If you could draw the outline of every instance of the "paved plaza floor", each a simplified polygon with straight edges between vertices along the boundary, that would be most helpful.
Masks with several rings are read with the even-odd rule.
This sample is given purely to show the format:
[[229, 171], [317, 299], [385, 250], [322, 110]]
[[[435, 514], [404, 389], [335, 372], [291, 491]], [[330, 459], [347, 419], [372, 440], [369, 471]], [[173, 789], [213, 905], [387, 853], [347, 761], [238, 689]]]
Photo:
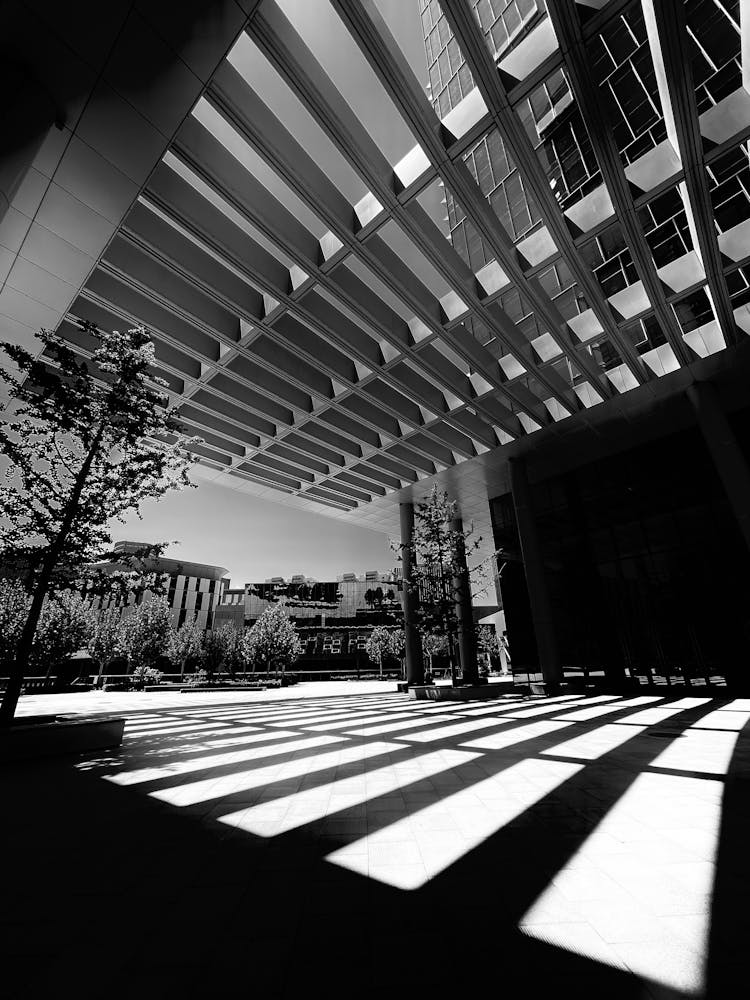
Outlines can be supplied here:
[[259, 692], [92, 694], [23, 698], [21, 712], [121, 713], [128, 717], [123, 745], [116, 751], [2, 767], [2, 907], [0, 911], [0, 968], [4, 997], [308, 997], [518, 997], [562, 996], [664, 1000], [691, 997], [734, 998], [748, 989], [747, 897], [750, 869], [750, 700], [663, 695], [532, 698], [509, 694], [492, 703], [417, 703], [388, 685], [351, 683]]

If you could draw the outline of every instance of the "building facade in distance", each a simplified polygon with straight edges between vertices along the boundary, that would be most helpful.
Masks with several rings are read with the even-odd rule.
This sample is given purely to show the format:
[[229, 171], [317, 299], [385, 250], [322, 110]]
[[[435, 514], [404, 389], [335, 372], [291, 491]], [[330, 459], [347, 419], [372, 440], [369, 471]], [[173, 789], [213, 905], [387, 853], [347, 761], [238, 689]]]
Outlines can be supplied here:
[[[205, 630], [214, 626], [214, 616], [224, 597], [224, 591], [229, 582], [227, 570], [222, 567], [162, 557], [142, 561], [143, 570], [161, 576], [166, 587], [166, 597], [172, 610], [175, 628], [181, 626], [185, 621], [194, 620]], [[144, 547], [144, 543], [121, 541], [114, 544], [114, 550], [127, 554], [136, 552]], [[125, 605], [124, 614], [138, 603], [147, 603], [153, 599], [153, 592], [146, 590], [141, 597], [129, 599]], [[112, 572], [132, 570], [132, 566], [125, 563], [107, 563], [103, 568]], [[95, 599], [94, 607], [100, 609], [116, 605], [120, 598]]]
[[398, 571], [382, 571], [372, 570], [360, 575], [350, 572], [339, 575], [334, 581], [319, 581], [301, 574], [292, 576], [289, 580], [279, 577], [270, 578], [261, 583], [248, 583], [241, 589], [227, 588], [216, 613], [216, 626], [229, 621], [237, 627], [252, 626], [268, 607], [279, 601], [283, 602], [292, 620], [300, 627], [370, 623], [379, 615], [401, 617], [403, 613]]

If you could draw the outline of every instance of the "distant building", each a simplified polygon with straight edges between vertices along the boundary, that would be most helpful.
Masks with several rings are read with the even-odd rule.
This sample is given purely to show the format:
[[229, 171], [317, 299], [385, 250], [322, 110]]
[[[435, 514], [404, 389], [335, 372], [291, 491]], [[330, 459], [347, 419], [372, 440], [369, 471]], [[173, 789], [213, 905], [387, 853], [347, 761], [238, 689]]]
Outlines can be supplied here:
[[[215, 611], [222, 602], [225, 589], [228, 585], [228, 571], [223, 567], [161, 557], [142, 561], [144, 571], [153, 572], [165, 577], [166, 595], [173, 612], [174, 623], [177, 628], [187, 620], [196, 620], [203, 629], [213, 628]], [[145, 543], [122, 541], [114, 544], [114, 550], [124, 555], [136, 552], [144, 547]], [[96, 564], [106, 571], [129, 570], [133, 567], [125, 563]], [[126, 601], [126, 608], [139, 603], [147, 603], [153, 599], [153, 594], [147, 590], [140, 598]], [[96, 599], [95, 606], [105, 608], [116, 604], [121, 598]]]
[[293, 576], [288, 580], [282, 577], [272, 577], [261, 583], [247, 583], [244, 588], [225, 588], [221, 602], [216, 611], [215, 624], [231, 623], [238, 627], [251, 626], [271, 604], [283, 601], [291, 618], [300, 626], [323, 626], [327, 624], [358, 624], [374, 619], [380, 615], [402, 617], [402, 610], [398, 571], [384, 571], [370, 570], [361, 575], [349, 572], [341, 575], [332, 581], [321, 581], [299, 574]]

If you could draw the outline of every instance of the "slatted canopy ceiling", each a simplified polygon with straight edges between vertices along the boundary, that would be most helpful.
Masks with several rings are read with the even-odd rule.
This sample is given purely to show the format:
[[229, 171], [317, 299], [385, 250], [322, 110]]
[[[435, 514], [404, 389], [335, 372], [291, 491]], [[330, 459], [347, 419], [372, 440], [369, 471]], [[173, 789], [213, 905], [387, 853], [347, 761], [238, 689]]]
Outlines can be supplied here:
[[[724, 14], [736, 28], [715, 52], [716, 2], [646, 1], [515, 3], [520, 22], [501, 46], [483, 28], [481, 2], [416, 0], [427, 31], [436, 30], [461, 70], [461, 91], [443, 116], [372, 0], [316, 0], [316, 10], [341, 41], [339, 59], [355, 61], [392, 119], [392, 141], [374, 133], [354, 96], [337, 87], [337, 73], [280, 1], [263, 0], [173, 140], [59, 328], [84, 355], [95, 346], [76, 325], [85, 318], [106, 329], [142, 321], [154, 334], [159, 370], [187, 430], [204, 438], [196, 448], [206, 479], [380, 528], [394, 524], [394, 499], [422, 494], [437, 476], [467, 462], [460, 475], [477, 486], [487, 453], [514, 450], [540, 434], [564, 436], [567, 422], [586, 426], [592, 407], [626, 408], [625, 396], [653, 393], [655, 384], [704, 356], [731, 349], [750, 327], [750, 192], [747, 146], [750, 129], [749, 4], [725, 3]], [[529, 217], [524, 231], [490, 199], [473, 153], [482, 142], [500, 143], [510, 171], [517, 172]], [[443, 219], [434, 212], [436, 184], [444, 207], [482, 242], [485, 262], [474, 269], [453, 245]]]

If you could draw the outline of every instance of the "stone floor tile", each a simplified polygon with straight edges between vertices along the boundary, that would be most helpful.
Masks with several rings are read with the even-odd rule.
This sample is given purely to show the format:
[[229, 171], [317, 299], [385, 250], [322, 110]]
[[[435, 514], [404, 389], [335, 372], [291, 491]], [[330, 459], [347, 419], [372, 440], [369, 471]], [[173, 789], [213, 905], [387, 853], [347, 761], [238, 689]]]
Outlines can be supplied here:
[[[3, 832], [8, 854], [24, 863], [3, 868], [1, 921], [0, 950], [4, 995], [21, 1000], [68, 992], [87, 972], [101, 970], [115, 979], [111, 997], [236, 994], [235, 976], [258, 996], [299, 998], [322, 986], [331, 996], [381, 997], [407, 991], [422, 996], [481, 996], [486, 990], [486, 962], [467, 960], [476, 927], [509, 996], [564, 994], [607, 1000], [734, 1000], [746, 975], [747, 947], [737, 922], [750, 869], [749, 731], [727, 721], [720, 730], [696, 728], [671, 744], [633, 726], [629, 741], [615, 748], [613, 728], [627, 723], [626, 710], [576, 722], [538, 738], [493, 747], [465, 746], [466, 732], [423, 742], [405, 737], [441, 728], [438, 705], [421, 705], [380, 686], [316, 687], [316, 701], [299, 691], [189, 695], [60, 696], [54, 708], [128, 712], [127, 742], [118, 750], [65, 761], [45, 761], [4, 769]], [[201, 801], [161, 801], [148, 793], [190, 784], [190, 761], [203, 765]], [[605, 749], [599, 758], [572, 763], [555, 759], [555, 745], [580, 738], [573, 746]], [[164, 769], [160, 779], [120, 788], [104, 777], [145, 768]], [[484, 705], [455, 709], [454, 724], [498, 711]], [[545, 699], [525, 698], [524, 708], [552, 706], [538, 721], [566, 712]], [[312, 725], [322, 745], [289, 752], [284, 745], [310, 737]], [[675, 732], [701, 717], [679, 711], [667, 723]], [[264, 784], [248, 790], [242, 784], [262, 765]], [[273, 755], [251, 760], [253, 750], [268, 747]], [[410, 722], [399, 740], [396, 715]], [[727, 711], [714, 699], [700, 711]], [[736, 739], [729, 775], [726, 748]]]
[[531, 934], [535, 939], [605, 964], [614, 968], [626, 968], [624, 960], [615, 948], [605, 942], [592, 926], [586, 922], [560, 922], [562, 923], [538, 924], [524, 928], [526, 933]]
[[629, 901], [626, 889], [603, 871], [579, 869], [564, 869], [553, 878], [553, 883], [570, 901], [596, 900], [605, 901], [614, 906], [620, 901]]
[[635, 974], [659, 985], [693, 994], [700, 993], [703, 985], [703, 960], [699, 953], [679, 942], [658, 940], [647, 942], [616, 943], [613, 947], [623, 964]]
[[611, 900], [577, 900], [576, 907], [606, 942], [612, 944], [620, 942], [634, 942], [656, 940], [669, 935], [662, 919], [646, 906], [625, 899]]

